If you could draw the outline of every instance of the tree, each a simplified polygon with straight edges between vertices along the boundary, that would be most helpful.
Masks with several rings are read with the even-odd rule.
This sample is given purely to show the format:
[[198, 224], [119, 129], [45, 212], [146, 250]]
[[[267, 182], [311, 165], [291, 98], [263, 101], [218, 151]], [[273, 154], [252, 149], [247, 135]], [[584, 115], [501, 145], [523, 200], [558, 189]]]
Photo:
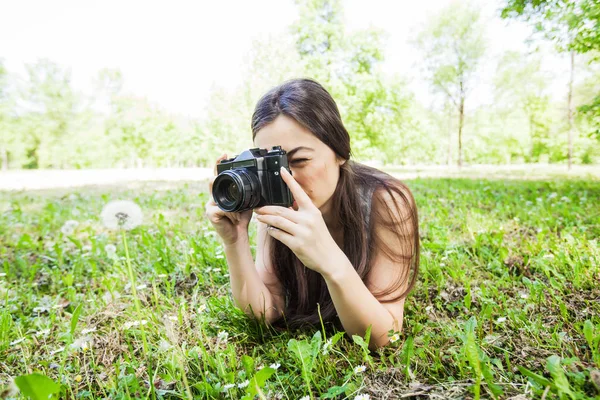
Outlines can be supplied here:
[[412, 98], [406, 87], [406, 83], [399, 77], [385, 78], [378, 68], [384, 58], [382, 50], [386, 37], [383, 31], [374, 28], [346, 34], [343, 22], [343, 8], [340, 0], [296, 0], [299, 10], [299, 19], [291, 26], [291, 33], [306, 76], [316, 79], [330, 92], [336, 101], [345, 124], [351, 136], [353, 153], [357, 158], [382, 160], [382, 153], [386, 161], [393, 162], [397, 161], [400, 153], [391, 149], [401, 148], [408, 143], [406, 134], [409, 130], [411, 119], [407, 111]]
[[429, 22], [428, 27], [417, 37], [416, 44], [424, 54], [426, 72], [435, 90], [441, 92], [450, 100], [457, 110], [459, 119], [458, 128], [458, 166], [462, 166], [462, 138], [465, 116], [465, 107], [466, 99], [472, 87], [475, 74], [485, 51], [485, 43], [484, 38], [485, 30], [482, 23], [479, 10], [469, 3], [454, 3], [443, 10]]
[[525, 159], [530, 162], [539, 160], [539, 156], [543, 153], [547, 153], [547, 144], [549, 129], [546, 113], [550, 104], [550, 97], [548, 93], [548, 89], [550, 82], [550, 77], [541, 72], [542, 59], [538, 54], [527, 55], [514, 51], [504, 53], [498, 64], [496, 74], [494, 79], [496, 104], [501, 104], [508, 109], [524, 114], [527, 121], [529, 143], [525, 148]]
[[[598, 60], [597, 52], [600, 51], [600, 32], [598, 28], [600, 21], [600, 3], [596, 0], [507, 0], [506, 6], [501, 13], [502, 18], [520, 18], [532, 23], [536, 31], [555, 43], [560, 52], [569, 52], [570, 60], [570, 75], [567, 98], [568, 142], [568, 165], [571, 169], [573, 145], [573, 133], [575, 113], [573, 107], [573, 89], [575, 65], [575, 54], [581, 54], [591, 52], [596, 54], [593, 60]], [[590, 115], [590, 119], [594, 122], [597, 109], [593, 104], [581, 106], [579, 110]]]

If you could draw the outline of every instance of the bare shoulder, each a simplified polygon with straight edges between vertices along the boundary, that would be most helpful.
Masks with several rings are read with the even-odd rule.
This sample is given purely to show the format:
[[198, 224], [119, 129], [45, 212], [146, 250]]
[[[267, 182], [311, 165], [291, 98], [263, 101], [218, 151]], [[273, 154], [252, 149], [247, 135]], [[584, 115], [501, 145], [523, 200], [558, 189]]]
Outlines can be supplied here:
[[378, 187], [374, 192], [372, 200], [372, 206], [377, 217], [379, 215], [378, 222], [386, 222], [386, 225], [401, 223], [405, 223], [411, 219], [416, 218], [417, 214], [416, 203], [412, 193], [408, 186], [398, 180], [391, 189], [382, 186]]

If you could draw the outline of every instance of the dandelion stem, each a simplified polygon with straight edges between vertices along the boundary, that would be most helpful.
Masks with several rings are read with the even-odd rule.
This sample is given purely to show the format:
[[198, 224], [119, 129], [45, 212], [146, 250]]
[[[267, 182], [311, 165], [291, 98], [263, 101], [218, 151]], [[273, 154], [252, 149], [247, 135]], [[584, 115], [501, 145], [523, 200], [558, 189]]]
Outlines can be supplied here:
[[125, 232], [122, 230], [122, 235], [125, 249], [128, 271], [136, 310], [140, 324], [139, 325], [142, 332], [142, 338], [144, 354], [147, 359], [148, 353], [148, 349], [145, 332], [145, 329], [142, 322], [142, 316], [138, 298], [137, 293], [136, 282], [130, 260]]

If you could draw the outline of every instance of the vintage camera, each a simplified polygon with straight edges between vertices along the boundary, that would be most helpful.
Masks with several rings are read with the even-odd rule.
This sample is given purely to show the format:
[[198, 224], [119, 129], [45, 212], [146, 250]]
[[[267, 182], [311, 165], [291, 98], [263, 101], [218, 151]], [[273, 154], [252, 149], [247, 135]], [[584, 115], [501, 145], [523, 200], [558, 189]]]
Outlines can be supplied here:
[[215, 201], [222, 210], [228, 212], [239, 212], [267, 205], [276, 205], [286, 207], [292, 206], [294, 200], [290, 191], [280, 174], [280, 167], [284, 167], [289, 170], [286, 152], [279, 146], [273, 146], [271, 150], [256, 148], [249, 149], [230, 159], [222, 160], [217, 166], [218, 174], [213, 183], [212, 194]]

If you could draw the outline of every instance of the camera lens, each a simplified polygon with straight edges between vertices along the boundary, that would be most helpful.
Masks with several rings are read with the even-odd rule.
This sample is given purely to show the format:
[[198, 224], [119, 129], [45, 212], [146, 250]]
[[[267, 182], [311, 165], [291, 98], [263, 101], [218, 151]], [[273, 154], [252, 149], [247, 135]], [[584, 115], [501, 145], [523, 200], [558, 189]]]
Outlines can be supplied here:
[[230, 212], [239, 212], [253, 208], [260, 202], [260, 186], [258, 178], [254, 173], [242, 168], [239, 169], [227, 170], [218, 175], [213, 184], [213, 197], [220, 208], [225, 211]]
[[226, 196], [228, 201], [234, 202], [238, 200], [239, 200], [239, 196], [238, 187], [236, 183], [232, 182], [231, 181], [227, 188]]

